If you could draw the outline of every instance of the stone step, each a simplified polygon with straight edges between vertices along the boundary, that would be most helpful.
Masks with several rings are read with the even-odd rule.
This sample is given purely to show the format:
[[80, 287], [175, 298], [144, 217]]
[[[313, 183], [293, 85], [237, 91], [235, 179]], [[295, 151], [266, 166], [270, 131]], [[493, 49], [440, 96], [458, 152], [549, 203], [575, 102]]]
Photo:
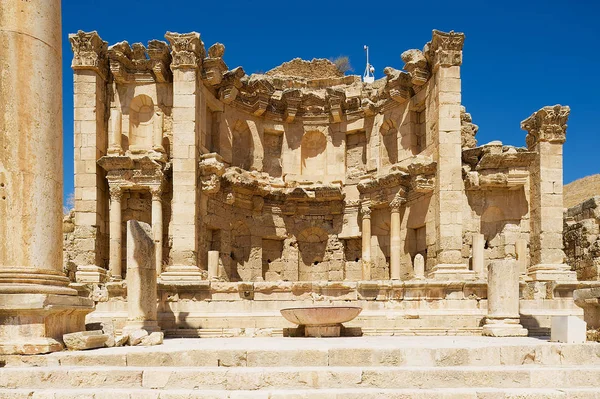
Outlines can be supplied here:
[[354, 338], [319, 339], [309, 338], [257, 338], [171, 339], [165, 340], [163, 345], [152, 347], [137, 347], [109, 348], [87, 351], [54, 353], [47, 355], [22, 357], [16, 356], [0, 356], [0, 365], [13, 366], [146, 366], [215, 367], [219, 366], [238, 367], [333, 366], [415, 366], [438, 367], [463, 366], [512, 366], [532, 364], [552, 366], [569, 365], [600, 365], [600, 343], [574, 344], [558, 344], [531, 338], [445, 337], [359, 337]]
[[343, 388], [429, 389], [444, 388], [600, 388], [600, 366], [570, 366], [556, 367], [531, 365], [527, 366], [499, 366], [477, 367], [468, 366], [432, 367], [237, 367], [109, 367], [104, 366], [84, 367], [40, 367], [0, 368], [0, 388], [53, 389], [102, 388], [169, 389], [197, 389], [206, 390], [215, 389], [238, 390]]
[[235, 391], [217, 390], [181, 390], [105, 389], [99, 391], [94, 389], [62, 390], [38, 390], [22, 389], [12, 390], [0, 389], [0, 397], [4, 399], [525, 399], [599, 399], [600, 392], [597, 388], [581, 389], [522, 389], [478, 388], [430, 389], [385, 389], [357, 388], [355, 389], [323, 389], [289, 390]]

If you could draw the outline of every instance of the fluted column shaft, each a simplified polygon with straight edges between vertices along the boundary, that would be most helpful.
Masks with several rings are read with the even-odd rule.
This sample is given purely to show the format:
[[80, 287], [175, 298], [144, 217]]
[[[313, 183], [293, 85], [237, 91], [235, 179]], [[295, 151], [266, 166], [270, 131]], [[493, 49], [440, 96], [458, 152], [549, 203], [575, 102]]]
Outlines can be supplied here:
[[122, 280], [122, 214], [121, 205], [123, 190], [119, 187], [110, 187], [110, 195], [109, 236], [109, 252], [110, 256], [109, 261], [109, 272], [112, 280]]

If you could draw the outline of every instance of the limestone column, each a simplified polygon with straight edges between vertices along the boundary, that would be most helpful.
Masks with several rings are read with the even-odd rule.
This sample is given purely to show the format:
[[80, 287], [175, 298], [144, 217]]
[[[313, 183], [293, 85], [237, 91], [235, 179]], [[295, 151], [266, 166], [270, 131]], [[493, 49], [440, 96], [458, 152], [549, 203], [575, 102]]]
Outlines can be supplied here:
[[519, 303], [519, 269], [516, 260], [512, 259], [499, 260], [492, 261], [488, 270], [488, 314], [486, 319], [486, 323], [483, 328], [483, 335], [499, 337], [516, 336], [527, 336], [528, 331], [520, 324]]
[[371, 259], [371, 210], [369, 206], [364, 203], [361, 208], [362, 222], [362, 280], [371, 280], [371, 266], [372, 268]]
[[117, 281], [122, 280], [122, 215], [121, 204], [123, 193], [123, 189], [117, 185], [110, 188], [110, 211], [109, 222], [110, 226], [109, 231], [110, 236], [109, 241], [109, 250], [110, 254], [109, 263], [109, 272], [111, 280]]
[[563, 169], [562, 165], [563, 159], [562, 151], [566, 136], [567, 121], [570, 111], [569, 107], [558, 105], [545, 107], [534, 113], [521, 123], [521, 127], [528, 132], [526, 139], [528, 150], [537, 153], [537, 157], [531, 166], [530, 173], [530, 218], [531, 222], [530, 255], [531, 259], [528, 274], [532, 278], [538, 281], [563, 280], [576, 280], [576, 272], [570, 270], [570, 266], [565, 263], [565, 255], [563, 251]]
[[69, 39], [73, 53], [72, 63], [74, 84], [74, 157], [75, 187], [74, 194], [75, 216], [75, 229], [74, 234], [77, 245], [81, 249], [74, 260], [77, 265], [76, 277], [78, 282], [87, 283], [98, 283], [107, 280], [106, 266], [109, 255], [106, 251], [108, 236], [107, 225], [109, 198], [108, 187], [104, 179], [104, 175], [97, 164], [98, 159], [107, 154], [109, 122], [114, 129], [112, 133], [120, 139], [120, 111], [115, 115], [111, 113], [110, 118], [106, 118], [107, 104], [107, 86], [108, 72], [107, 43], [102, 40], [96, 32], [86, 32], [80, 31], [76, 34], [70, 34]]
[[472, 234], [472, 260], [473, 270], [477, 277], [482, 277], [484, 273], [484, 255], [485, 239], [483, 234], [477, 233]]
[[219, 258], [220, 256], [219, 251], [213, 250], [209, 250], [208, 253], [208, 278], [210, 279], [217, 278], [218, 276], [218, 272]]
[[122, 135], [122, 115], [120, 110], [115, 108], [111, 108], [110, 113], [109, 125], [108, 132], [109, 142], [108, 155], [120, 155], [123, 153], [121, 137]]
[[155, 267], [157, 276], [160, 276], [162, 271], [163, 257], [163, 223], [162, 200], [162, 189], [159, 187], [154, 187], [151, 189], [152, 203], [152, 230], [154, 243], [155, 257]]
[[194, 32], [183, 34], [168, 32], [165, 36], [172, 48], [173, 96], [173, 151], [172, 156], [173, 168], [172, 177], [173, 191], [171, 225], [170, 229], [172, 242], [169, 265], [160, 277], [164, 281], [200, 281], [202, 277], [198, 264], [198, 221], [200, 188], [198, 183], [199, 139], [200, 135], [198, 119], [204, 112], [200, 109], [202, 90], [200, 65], [206, 53], [198, 33]]
[[401, 247], [402, 243], [400, 229], [401, 231], [400, 209], [403, 202], [400, 198], [394, 198], [390, 203], [390, 278], [393, 280], [399, 280], [401, 271], [401, 253], [402, 249]]
[[144, 329], [150, 333], [160, 330], [157, 321], [157, 281], [155, 267], [153, 234], [151, 226], [145, 223], [130, 219], [127, 223], [127, 297], [128, 319], [123, 330], [125, 334], [131, 330]]
[[460, 66], [462, 62], [462, 50], [465, 36], [461, 33], [446, 33], [434, 30], [431, 42], [427, 46], [433, 75], [430, 80], [426, 111], [428, 128], [431, 132], [431, 143], [436, 149], [437, 167], [434, 190], [436, 245], [435, 264], [430, 272], [432, 277], [442, 279], [471, 279], [475, 277], [462, 257], [463, 233], [462, 211], [465, 201], [464, 184], [462, 178], [462, 150], [460, 113], [461, 101], [461, 89]]
[[92, 310], [93, 301], [78, 296], [76, 291], [68, 287], [69, 281], [62, 272], [62, 193], [63, 189], [62, 122], [62, 90], [61, 5], [59, 0], [1, 0], [0, 5], [0, 331], [0, 354], [34, 354], [62, 350], [62, 334], [84, 330], [84, 316]]

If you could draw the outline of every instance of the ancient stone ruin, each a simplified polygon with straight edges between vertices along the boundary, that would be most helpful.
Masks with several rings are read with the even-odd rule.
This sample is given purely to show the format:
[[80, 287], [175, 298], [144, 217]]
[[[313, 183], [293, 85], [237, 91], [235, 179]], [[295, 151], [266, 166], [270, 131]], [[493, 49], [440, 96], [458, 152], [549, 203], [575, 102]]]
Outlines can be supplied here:
[[137, 220], [151, 225], [158, 290], [158, 324], [169, 335], [291, 335], [293, 326], [278, 316], [279, 308], [350, 302], [365, 309], [347, 330], [363, 334], [398, 333], [480, 333], [487, 313], [487, 269], [491, 263], [517, 265], [521, 291], [509, 294], [519, 300], [523, 326], [532, 334], [548, 332], [551, 315], [581, 315], [571, 298], [577, 275], [565, 261], [563, 247], [562, 160], [569, 108], [561, 105], [543, 107], [522, 122], [527, 147], [513, 147], [497, 141], [479, 146], [475, 138], [478, 128], [461, 103], [461, 69], [464, 34], [436, 31], [422, 49], [403, 52], [401, 69], [386, 67], [385, 77], [367, 85], [357, 76], [345, 76], [331, 61], [294, 59], [264, 74], [247, 75], [241, 67], [229, 68], [224, 61], [225, 45], [217, 43], [206, 49], [198, 33], [166, 33], [166, 41], [152, 40], [147, 44], [122, 42], [109, 45], [94, 31], [71, 34], [75, 89], [75, 209], [65, 253], [81, 294], [95, 299], [96, 309], [88, 318], [94, 321], [115, 320], [122, 328], [127, 305], [125, 221]]

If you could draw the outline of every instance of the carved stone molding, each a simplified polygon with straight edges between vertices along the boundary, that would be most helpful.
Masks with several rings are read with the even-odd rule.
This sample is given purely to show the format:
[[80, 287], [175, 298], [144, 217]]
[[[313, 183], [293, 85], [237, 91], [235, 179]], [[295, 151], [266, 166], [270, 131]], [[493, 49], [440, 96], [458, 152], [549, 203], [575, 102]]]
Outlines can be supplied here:
[[362, 203], [361, 205], [360, 212], [362, 216], [363, 219], [367, 218], [369, 219], [371, 218], [372, 210], [369, 203]]
[[169, 41], [172, 51], [172, 56], [171, 69], [190, 68], [198, 68], [203, 58], [205, 58], [205, 50], [203, 42], [200, 39], [200, 34], [196, 32], [181, 34], [173, 32], [167, 32], [164, 37]]
[[390, 210], [393, 212], [399, 212], [402, 205], [406, 203], [406, 199], [398, 195], [396, 195], [389, 204]]
[[147, 49], [142, 43], [135, 43], [130, 46], [128, 42], [124, 41], [108, 47], [108, 55], [110, 62], [110, 70], [115, 79], [119, 83], [129, 83], [133, 82], [140, 83], [163, 83], [171, 80], [171, 73], [169, 69], [171, 58], [167, 43], [156, 40], [151, 40]]
[[222, 58], [225, 51], [225, 46], [220, 43], [216, 43], [208, 49], [208, 58], [203, 59], [203, 78], [209, 85], [214, 86], [219, 85], [223, 79], [223, 74], [229, 69]]
[[415, 85], [420, 86], [426, 83], [430, 76], [429, 68], [427, 60], [425, 56], [422, 51], [413, 49], [405, 51], [401, 54], [401, 58], [405, 63], [404, 69], [410, 74], [411, 78], [411, 82]]
[[464, 34], [452, 31], [448, 33], [435, 30], [433, 30], [432, 39], [425, 47], [424, 52], [429, 62], [433, 67], [434, 72], [439, 66], [447, 67], [454, 66], [460, 66], [462, 63], [462, 52], [465, 36]]
[[75, 70], [94, 70], [103, 78], [107, 77], [108, 63], [107, 54], [108, 44], [100, 38], [96, 31], [86, 32], [80, 30], [75, 34], [70, 34], [69, 39], [73, 53], [72, 68]]
[[539, 142], [547, 142], [563, 144], [566, 139], [567, 122], [570, 112], [569, 106], [555, 105], [553, 106], [547, 106], [535, 112], [528, 118], [521, 122], [521, 128], [527, 131], [526, 142], [529, 150]]

